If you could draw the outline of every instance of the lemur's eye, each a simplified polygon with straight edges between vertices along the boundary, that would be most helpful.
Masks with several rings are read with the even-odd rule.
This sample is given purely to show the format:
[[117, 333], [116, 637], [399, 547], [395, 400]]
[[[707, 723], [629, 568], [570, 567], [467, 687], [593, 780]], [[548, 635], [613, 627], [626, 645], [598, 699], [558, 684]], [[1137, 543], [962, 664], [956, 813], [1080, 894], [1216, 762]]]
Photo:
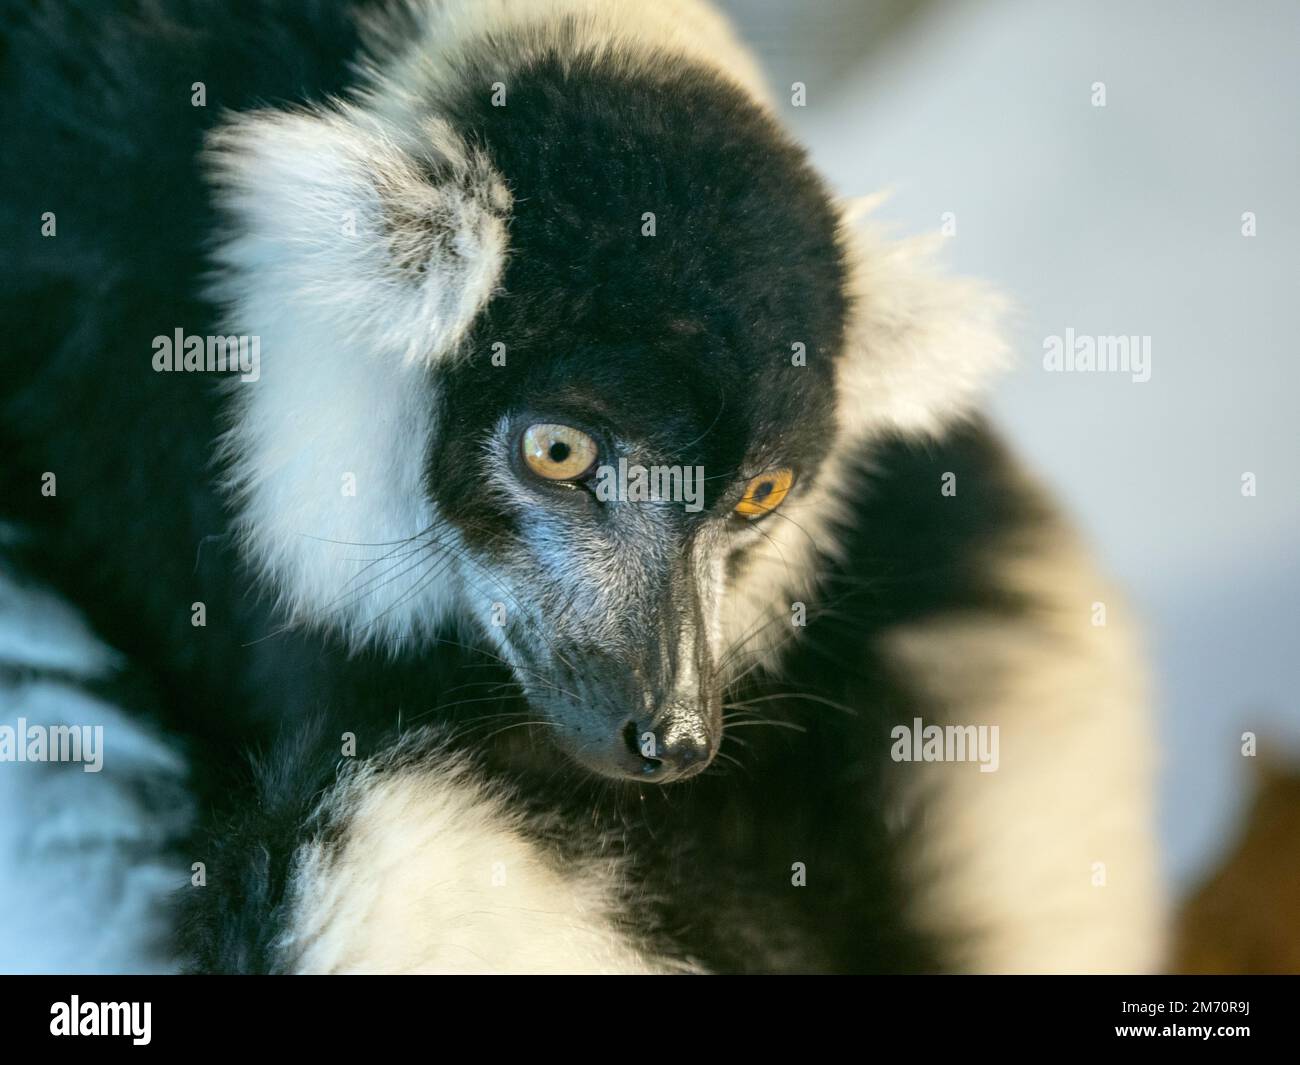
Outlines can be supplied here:
[[522, 439], [522, 451], [524, 459], [532, 472], [546, 480], [569, 481], [581, 478], [591, 470], [598, 458], [598, 446], [590, 436], [576, 428], [559, 424], [534, 424], [526, 430]]
[[752, 479], [747, 486], [744, 495], [735, 508], [735, 513], [744, 518], [751, 520], [764, 516], [779, 507], [793, 483], [794, 477], [793, 471], [789, 469], [782, 469], [760, 475]]

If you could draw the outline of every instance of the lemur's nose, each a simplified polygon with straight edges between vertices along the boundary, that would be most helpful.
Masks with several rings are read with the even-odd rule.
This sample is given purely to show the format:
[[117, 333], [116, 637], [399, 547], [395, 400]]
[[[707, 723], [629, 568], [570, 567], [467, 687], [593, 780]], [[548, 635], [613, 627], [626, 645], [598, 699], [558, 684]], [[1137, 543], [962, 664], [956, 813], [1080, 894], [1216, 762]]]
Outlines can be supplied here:
[[711, 743], [701, 728], [684, 726], [675, 721], [653, 726], [648, 723], [629, 720], [623, 728], [624, 744], [637, 766], [636, 776], [657, 783], [665, 783], [690, 777], [704, 770], [711, 760]]

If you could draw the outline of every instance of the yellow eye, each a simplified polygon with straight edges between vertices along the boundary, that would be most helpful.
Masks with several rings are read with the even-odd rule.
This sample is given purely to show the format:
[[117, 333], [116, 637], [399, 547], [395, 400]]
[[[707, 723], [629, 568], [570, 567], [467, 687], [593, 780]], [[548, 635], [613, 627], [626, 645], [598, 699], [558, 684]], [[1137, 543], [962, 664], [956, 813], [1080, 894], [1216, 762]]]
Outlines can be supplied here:
[[752, 520], [767, 514], [779, 507], [793, 483], [794, 477], [793, 471], [789, 469], [782, 469], [760, 475], [751, 480], [747, 486], [743, 497], [735, 507], [735, 513], [747, 519]]
[[522, 454], [530, 470], [544, 479], [560, 481], [578, 479], [591, 470], [598, 457], [598, 446], [590, 436], [573, 427], [557, 424], [537, 424], [528, 428], [522, 437]]

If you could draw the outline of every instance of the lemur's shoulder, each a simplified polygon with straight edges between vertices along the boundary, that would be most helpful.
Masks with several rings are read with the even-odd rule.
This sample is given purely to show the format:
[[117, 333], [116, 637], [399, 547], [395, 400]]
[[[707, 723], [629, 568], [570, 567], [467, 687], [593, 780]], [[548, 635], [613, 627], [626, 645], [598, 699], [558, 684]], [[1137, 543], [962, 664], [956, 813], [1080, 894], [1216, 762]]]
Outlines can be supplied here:
[[[1155, 765], [1140, 620], [1055, 503], [983, 420], [975, 420], [934, 442], [891, 442], [866, 459], [859, 505], [838, 577], [845, 600], [836, 600], [819, 632], [851, 663], [855, 641], [886, 705], [885, 725], [995, 728], [999, 749], [994, 769], [929, 761], [894, 764], [886, 776], [887, 818], [895, 827], [909, 924], [945, 948], [945, 966], [998, 971], [1148, 970], [1159, 963], [1164, 937], [1148, 781]], [[848, 609], [862, 626], [850, 635], [834, 620]], [[1008, 828], [1000, 834], [981, 830], [994, 823]]]

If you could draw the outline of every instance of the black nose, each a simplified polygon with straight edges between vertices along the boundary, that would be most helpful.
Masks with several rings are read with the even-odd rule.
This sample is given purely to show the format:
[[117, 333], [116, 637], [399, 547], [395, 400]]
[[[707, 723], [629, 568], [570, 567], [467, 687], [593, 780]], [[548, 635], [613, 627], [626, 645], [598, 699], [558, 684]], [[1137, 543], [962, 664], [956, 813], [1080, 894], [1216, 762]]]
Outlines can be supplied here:
[[688, 778], [704, 770], [711, 759], [711, 746], [708, 738], [700, 727], [688, 727], [675, 722], [657, 726], [630, 720], [623, 727], [624, 744], [630, 758], [624, 763], [630, 771], [627, 775], [634, 778], [661, 783]]

